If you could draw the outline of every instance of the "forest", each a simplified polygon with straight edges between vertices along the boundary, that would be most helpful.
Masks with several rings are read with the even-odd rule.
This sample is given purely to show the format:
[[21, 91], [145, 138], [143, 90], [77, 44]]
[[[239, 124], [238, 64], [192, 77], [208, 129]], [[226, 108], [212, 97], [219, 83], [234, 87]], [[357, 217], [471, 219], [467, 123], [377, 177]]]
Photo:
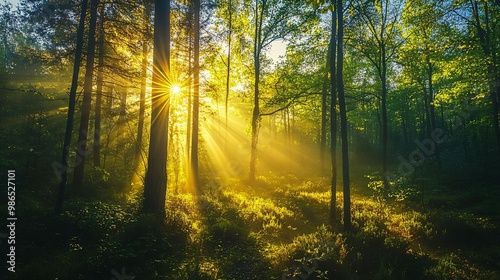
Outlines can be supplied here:
[[1, 251], [5, 266], [0, 273], [0, 279], [184, 279], [188, 280], [247, 279], [417, 279], [500, 279], [500, 0], [13, 0], [0, 2], [0, 138], [1, 210], [5, 217], [0, 234]]

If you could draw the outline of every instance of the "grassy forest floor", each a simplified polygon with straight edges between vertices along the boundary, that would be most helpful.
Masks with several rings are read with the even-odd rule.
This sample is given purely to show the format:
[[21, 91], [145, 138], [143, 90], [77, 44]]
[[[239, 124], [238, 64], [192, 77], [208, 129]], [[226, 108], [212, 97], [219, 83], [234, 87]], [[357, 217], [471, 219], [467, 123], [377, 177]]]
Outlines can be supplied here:
[[[82, 194], [80, 199], [68, 200], [62, 217], [51, 216], [52, 208], [36, 197], [22, 196], [20, 206], [22, 219], [17, 230], [19, 237], [17, 279], [31, 279], [34, 274], [40, 279], [110, 279], [114, 273], [132, 275], [137, 279], [500, 279], [500, 242], [499, 212], [500, 186], [477, 183], [472, 186], [451, 181], [438, 187], [429, 183], [427, 192], [410, 192], [400, 200], [380, 194], [367, 187], [368, 179], [355, 180], [353, 184], [352, 209], [354, 230], [343, 234], [340, 224], [334, 227], [327, 226], [329, 203], [328, 178], [320, 177], [304, 181], [292, 175], [280, 176], [269, 174], [259, 178], [257, 184], [251, 187], [240, 181], [234, 180], [222, 184], [206, 183], [205, 194], [198, 198], [190, 194], [168, 194], [167, 216], [163, 224], [157, 217], [138, 214], [140, 192], [130, 196], [114, 197], [113, 202], [104, 202], [109, 192], [98, 187], [90, 194]], [[342, 206], [342, 193], [338, 192], [337, 206]]]

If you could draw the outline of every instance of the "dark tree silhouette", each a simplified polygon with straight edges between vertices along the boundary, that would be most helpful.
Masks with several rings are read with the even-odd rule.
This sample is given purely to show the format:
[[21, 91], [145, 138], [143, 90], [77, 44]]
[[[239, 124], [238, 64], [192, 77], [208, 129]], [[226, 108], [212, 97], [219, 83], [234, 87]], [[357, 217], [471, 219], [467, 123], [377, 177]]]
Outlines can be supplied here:
[[167, 162], [168, 128], [170, 97], [170, 10], [170, 1], [156, 0], [155, 5], [154, 28], [154, 43], [152, 89], [151, 103], [152, 101], [151, 118], [150, 143], [144, 195], [143, 209], [145, 212], [154, 213], [161, 215], [165, 213], [165, 207], [167, 176], [166, 170]]

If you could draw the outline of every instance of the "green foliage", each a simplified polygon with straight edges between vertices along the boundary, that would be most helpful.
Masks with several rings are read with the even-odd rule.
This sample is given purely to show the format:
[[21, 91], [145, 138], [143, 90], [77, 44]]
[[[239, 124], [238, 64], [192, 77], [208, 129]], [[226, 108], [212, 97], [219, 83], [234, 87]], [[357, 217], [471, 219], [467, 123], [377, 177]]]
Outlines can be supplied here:
[[373, 175], [366, 175], [365, 178], [369, 179], [368, 188], [372, 189], [376, 198], [384, 201], [388, 199], [398, 202], [403, 201], [408, 198], [417, 196], [420, 192], [416, 188], [411, 179], [403, 176], [389, 179], [389, 187], [384, 187], [383, 181], [378, 174]]

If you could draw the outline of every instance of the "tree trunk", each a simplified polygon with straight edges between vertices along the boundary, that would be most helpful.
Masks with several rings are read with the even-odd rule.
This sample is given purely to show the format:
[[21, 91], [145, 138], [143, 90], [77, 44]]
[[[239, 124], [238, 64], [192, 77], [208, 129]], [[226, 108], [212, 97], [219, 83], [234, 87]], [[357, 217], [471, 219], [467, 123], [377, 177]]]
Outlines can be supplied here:
[[382, 122], [382, 160], [383, 170], [382, 174], [384, 187], [387, 188], [389, 187], [389, 182], [387, 177], [388, 171], [388, 130], [387, 107], [387, 75], [386, 54], [385, 45], [381, 45], [381, 71], [380, 75], [382, 86], [381, 106]]
[[228, 9], [229, 13], [228, 40], [227, 61], [226, 85], [225, 106], [225, 150], [227, 153], [227, 149], [228, 127], [228, 103], [230, 91], [230, 82], [231, 60], [231, 54], [232, 32], [232, 0], [229, 0], [229, 5]]
[[193, 107], [193, 121], [192, 134], [191, 159], [192, 181], [196, 191], [198, 190], [199, 184], [199, 164], [198, 159], [199, 125], [199, 77], [200, 67], [199, 62], [200, 40], [200, 0], [194, 0], [194, 72], [193, 70], [194, 78]]
[[329, 50], [330, 54], [329, 53], [330, 91], [331, 102], [330, 105], [330, 129], [331, 137], [330, 141], [331, 151], [331, 174], [332, 172], [331, 182], [330, 215], [330, 221], [333, 226], [336, 218], [336, 195], [337, 185], [336, 187], [337, 179], [337, 154], [336, 150], [337, 128], [337, 114], [336, 109], [337, 101], [337, 97], [336, 93], [337, 89], [336, 56], [337, 42], [336, 34], [337, 24], [337, 11], [336, 0], [332, 0], [332, 11], [331, 34]]
[[187, 95], [188, 99], [187, 104], [187, 111], [186, 134], [186, 148], [185, 146], [186, 153], [185, 158], [186, 156], [186, 161], [187, 167], [186, 165], [187, 182], [188, 186], [190, 184], [191, 170], [191, 161], [190, 157], [191, 139], [192, 105], [192, 97], [191, 93], [192, 81], [192, 61], [191, 57], [192, 53], [192, 36], [191, 38], [192, 30], [190, 25], [188, 44], [189, 42], [188, 53], [188, 70], [189, 74], [188, 79], [188, 90]]
[[343, 76], [343, 9], [342, 0], [338, 0], [338, 5], [337, 9], [338, 17], [338, 28], [337, 73], [337, 82], [339, 103], [341, 127], [342, 151], [343, 186], [344, 206], [344, 229], [348, 231], [351, 229], [350, 191], [349, 166], [348, 148], [347, 125], [346, 107], [345, 98]]
[[[433, 132], [437, 127], [436, 116], [435, 112], [434, 99], [433, 78], [433, 66], [430, 60], [429, 56], [427, 56], [428, 74], [429, 99], [430, 116], [431, 120], [431, 127]], [[441, 172], [441, 159], [439, 145], [440, 143], [435, 142], [435, 149], [434, 151], [436, 156], [437, 164], [437, 172]], [[429, 137], [431, 137], [432, 132], [429, 132]]]
[[81, 188], [83, 184], [84, 168], [86, 153], [87, 138], [91, 108], [92, 83], [94, 68], [95, 46], [95, 36], [97, 17], [97, 11], [99, 0], [92, 0], [91, 4], [89, 32], [88, 39], [86, 72], [85, 77], [83, 98], [81, 110], [81, 116], [77, 146], [77, 152], [74, 173], [73, 182], [74, 188]]
[[[60, 177], [59, 191], [56, 202], [55, 211], [56, 214], [61, 214], [67, 180], [68, 159], [71, 144], [71, 140], [73, 128], [74, 115], [79, 72], [80, 68], [84, 37], [84, 30], [85, 20], [88, 2], [87, 0], [82, 0], [81, 7], [81, 11], [78, 29], [77, 32], [77, 41], [76, 46], [72, 80], [69, 95], [68, 115], [66, 124], [66, 128], [62, 152], [61, 162], [59, 168], [61, 169], [56, 171]], [[53, 164], [54, 169], [56, 168]]]
[[260, 64], [261, 42], [261, 33], [260, 24], [262, 23], [262, 19], [263, 15], [259, 18], [259, 12], [258, 5], [259, 1], [257, 0], [255, 6], [255, 23], [254, 46], [254, 51], [253, 55], [254, 61], [254, 100], [252, 117], [251, 128], [251, 153], [249, 175], [249, 181], [254, 183], [256, 174], [257, 153], [257, 149], [260, 120], [259, 94], [260, 72]]
[[154, 42], [153, 67], [151, 104], [151, 120], [150, 141], [148, 161], [148, 166], [144, 191], [143, 211], [163, 215], [165, 212], [165, 205], [167, 178], [167, 171], [166, 173], [167, 161], [168, 130], [170, 97], [170, 83], [169, 79], [170, 75], [170, 1], [159, 0], [155, 0], [154, 33]]
[[431, 125], [429, 107], [430, 102], [429, 101], [429, 94], [427, 91], [426, 84], [425, 86], [425, 81], [422, 81], [421, 84], [423, 92], [424, 102], [424, 106], [425, 112], [424, 110], [425, 116], [425, 127], [426, 131], [425, 131], [424, 135], [429, 136], [431, 133], [431, 129], [432, 131]]
[[499, 111], [500, 80], [496, 70], [498, 68], [497, 61], [491, 40], [491, 33], [490, 26], [494, 25], [490, 21], [488, 10], [488, 1], [484, 1], [484, 15], [486, 23], [486, 30], [481, 24], [479, 13], [478, 1], [472, 1], [472, 11], [474, 18], [476, 28], [481, 46], [486, 59], [487, 66], [488, 82], [490, 96], [492, 103], [492, 122], [497, 145], [497, 152], [500, 157], [500, 134]]
[[489, 65], [488, 68], [488, 80], [490, 96], [492, 104], [492, 120], [494, 131], [497, 147], [497, 151], [500, 156], [500, 136], [499, 113], [499, 97], [498, 97], [500, 90], [500, 78], [495, 79], [495, 74], [494, 65]]
[[329, 83], [329, 71], [331, 56], [331, 49], [332, 45], [330, 40], [327, 53], [326, 60], [326, 69], [323, 84], [321, 100], [321, 118], [320, 141], [320, 162], [321, 174], [325, 175], [325, 159], [326, 141], [327, 137], [326, 136], [327, 116], [328, 106], [327, 102]]
[[[145, 103], [147, 83], [148, 60], [149, 46], [149, 41], [151, 38], [151, 31], [149, 23], [149, 20], [145, 24], [144, 28], [145, 32], [142, 44], [142, 52], [141, 75], [141, 84], [139, 104], [139, 108], [138, 131], [135, 151], [134, 170], [137, 170], [142, 156], [143, 134], [144, 129]], [[150, 15], [151, 7], [150, 3], [145, 3], [144, 10], [144, 19], [150, 19]]]
[[110, 112], [112, 108], [113, 104], [113, 96], [114, 84], [112, 84], [108, 86], [108, 88], [106, 100], [106, 108], [108, 112]]
[[94, 134], [94, 166], [99, 167], [100, 165], [100, 152], [101, 148], [100, 143], [101, 133], [100, 135], [101, 125], [101, 114], [102, 92], [103, 83], [104, 61], [104, 28], [105, 8], [105, 4], [102, 7], [100, 18], [99, 43], [98, 47], [99, 49], [98, 66], [97, 81], [96, 96], [95, 111]]
[[127, 100], [128, 91], [128, 87], [122, 87], [123, 90], [120, 95], [120, 121], [124, 121], [126, 118], [126, 114], [127, 114], [126, 110]]
[[142, 144], [143, 138], [143, 131], [145, 111], [145, 99], [147, 78], [148, 56], [149, 49], [148, 46], [148, 42], [146, 38], [143, 42], [142, 57], [141, 81], [141, 85], [139, 106], [139, 110], [138, 131], [136, 144], [135, 155], [135, 164], [137, 168], [141, 155]]

